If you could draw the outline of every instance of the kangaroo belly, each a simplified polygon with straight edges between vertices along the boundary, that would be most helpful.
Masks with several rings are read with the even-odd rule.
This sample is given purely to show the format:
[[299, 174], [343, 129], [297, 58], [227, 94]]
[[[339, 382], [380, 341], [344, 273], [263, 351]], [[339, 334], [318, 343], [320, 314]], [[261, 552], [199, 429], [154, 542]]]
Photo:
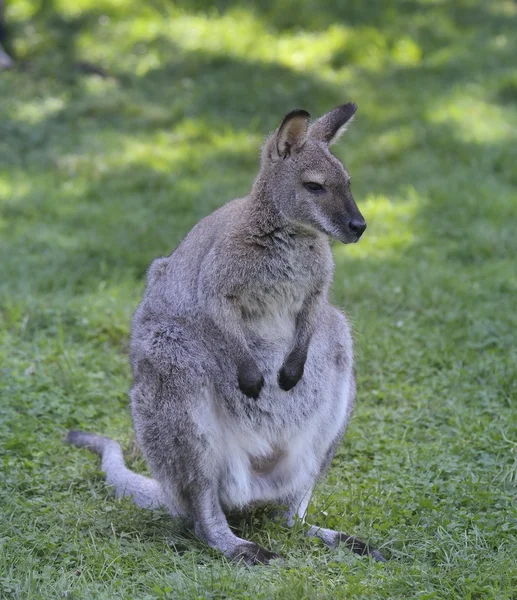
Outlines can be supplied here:
[[281, 502], [296, 490], [309, 487], [313, 478], [309, 475], [313, 469], [307, 470], [307, 463], [316, 464], [316, 457], [311, 445], [306, 445], [303, 452], [294, 452], [288, 448], [271, 448], [270, 453], [250, 454], [243, 448], [235, 449], [233, 453], [225, 458], [223, 473], [220, 483], [220, 498], [223, 506], [229, 509], [241, 508], [258, 503]]
[[[282, 502], [289, 496], [310, 488], [316, 480], [327, 457], [329, 449], [340, 432], [344, 430], [353, 400], [350, 383], [351, 374], [342, 373], [333, 369], [325, 379], [325, 385], [321, 383], [316, 397], [312, 395], [316, 383], [309, 374], [308, 379], [298, 392], [287, 394], [279, 389], [274, 398], [263, 398], [263, 407], [269, 399], [269, 415], [264, 421], [258, 420], [251, 424], [244, 424], [242, 420], [223, 415], [219, 419], [222, 452], [220, 456], [221, 474], [219, 487], [222, 504], [227, 508], [241, 508], [255, 503]], [[318, 409], [307, 419], [293, 417], [295, 412], [304, 413], [309, 402], [314, 405], [317, 399]]]

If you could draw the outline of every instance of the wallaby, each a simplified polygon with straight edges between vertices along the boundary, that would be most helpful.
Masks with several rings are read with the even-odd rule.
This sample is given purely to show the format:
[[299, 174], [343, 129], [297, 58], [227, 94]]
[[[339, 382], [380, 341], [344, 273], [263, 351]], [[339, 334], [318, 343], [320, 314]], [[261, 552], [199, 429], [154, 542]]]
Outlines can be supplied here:
[[[198, 223], [169, 257], [156, 259], [149, 269], [145, 294], [132, 322], [131, 357], [134, 379], [131, 394], [131, 408], [137, 440], [155, 479], [149, 479], [127, 470], [119, 444], [104, 437], [72, 430], [67, 441], [89, 448], [102, 456], [102, 467], [118, 496], [131, 496], [140, 507], [165, 506], [171, 514], [191, 521], [196, 535], [227, 556], [250, 564], [265, 563], [279, 555], [233, 534], [223, 511], [272, 502], [286, 507], [285, 522], [291, 527], [297, 517], [304, 520], [315, 483], [330, 463], [351, 414], [355, 393], [351, 331], [344, 315], [329, 303], [328, 292], [334, 267], [328, 237], [347, 243], [358, 241], [367, 226], [351, 194], [349, 174], [328, 147], [339, 138], [356, 111], [356, 104], [346, 103], [310, 124], [310, 115], [302, 109], [289, 113], [263, 146], [260, 170], [248, 196], [231, 201]], [[307, 532], [331, 546], [343, 542], [356, 552], [384, 561], [380, 552], [348, 534], [310, 525]]]
[[6, 36], [4, 22], [4, 0], [0, 0], [0, 71], [4, 69], [9, 69], [14, 66], [14, 62], [4, 49], [3, 44]]

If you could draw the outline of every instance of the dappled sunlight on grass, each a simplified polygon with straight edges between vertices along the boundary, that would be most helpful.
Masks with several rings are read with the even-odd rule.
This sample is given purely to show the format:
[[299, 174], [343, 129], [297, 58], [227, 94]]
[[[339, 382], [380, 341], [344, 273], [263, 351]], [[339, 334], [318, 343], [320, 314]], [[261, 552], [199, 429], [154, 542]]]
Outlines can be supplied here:
[[329, 62], [333, 55], [347, 40], [348, 34], [344, 27], [336, 26], [330, 27], [327, 31], [315, 33], [301, 31], [293, 33], [273, 33], [267, 30], [266, 25], [250, 12], [240, 9], [221, 16], [182, 15], [173, 20], [168, 26], [171, 38], [180, 46], [188, 50], [202, 50], [221, 55], [230, 56], [261, 62], [274, 62], [288, 66], [296, 70], [303, 69], [316, 70]]
[[22, 198], [26, 196], [31, 188], [31, 184], [27, 178], [25, 173], [20, 172], [19, 180], [15, 185], [14, 182], [15, 178], [13, 177], [11, 172], [3, 174], [0, 171], [0, 202], [5, 202], [15, 200], [18, 198]]
[[6, 12], [6, 15], [9, 20], [19, 21], [23, 21], [30, 18], [34, 16], [38, 8], [37, 3], [31, 0], [18, 0], [15, 2], [9, 2], [5, 8]]
[[105, 157], [106, 165], [121, 166], [135, 164], [144, 165], [152, 168], [157, 171], [170, 172], [179, 169], [192, 169], [202, 154], [206, 160], [209, 156], [216, 156], [220, 153], [248, 156], [256, 155], [258, 164], [259, 147], [262, 139], [242, 131], [237, 132], [229, 128], [222, 130], [212, 129], [210, 124], [200, 119], [186, 119], [169, 132], [161, 131], [149, 136], [126, 136], [120, 140], [120, 148], [116, 150], [109, 156]]
[[471, 96], [465, 95], [464, 89], [455, 91], [450, 98], [445, 98], [427, 110], [428, 121], [444, 127], [454, 135], [466, 142], [487, 144], [488, 143], [515, 139], [517, 135], [517, 119], [514, 111], [494, 103], [490, 103], [477, 97], [480, 91], [480, 85], [474, 88], [475, 95]]
[[[252, 7], [239, 6], [220, 13], [215, 10], [193, 13], [170, 4], [158, 7], [141, 5], [125, 0], [114, 2], [95, 2], [84, 0], [76, 3], [56, 3], [63, 17], [71, 21], [85, 19], [90, 25], [77, 33], [74, 39], [74, 54], [78, 58], [106, 65], [116, 64], [118, 70], [125, 70], [141, 76], [177, 60], [178, 52], [202, 52], [225, 58], [232, 57], [252, 62], [280, 64], [300, 72], [312, 71], [315, 75], [332, 78], [336, 70], [344, 69], [351, 63], [373, 72], [392, 64], [408, 67], [420, 64], [423, 56], [422, 50], [415, 39], [407, 35], [390, 36], [387, 32], [366, 25], [352, 26], [337, 22], [316, 32], [301, 29], [281, 31], [276, 30]], [[31, 31], [19, 42], [19, 55], [28, 55], [43, 43], [40, 32]], [[13, 18], [26, 18], [26, 11], [20, 7], [13, 14]], [[116, 19], [109, 15], [119, 15]]]
[[517, 4], [512, 0], [504, 0], [499, 2], [492, 2], [487, 4], [487, 8], [488, 12], [494, 15], [503, 15], [507, 17], [517, 16]]
[[[335, 53], [349, 43], [355, 34], [351, 29], [336, 25], [325, 31], [315, 33], [300, 31], [292, 33], [271, 32], [260, 18], [252, 12], [241, 8], [230, 11], [223, 15], [213, 14], [191, 14], [171, 7], [166, 19], [159, 13], [145, 12], [109, 28], [109, 38], [106, 32], [106, 22], [101, 20], [92, 31], [84, 31], [77, 39], [77, 48], [82, 56], [87, 56], [94, 60], [117, 60], [119, 68], [134, 69], [137, 75], [142, 75], [171, 61], [177, 60], [177, 54], [182, 51], [195, 52], [201, 51], [215, 56], [240, 58], [249, 62], [272, 63], [282, 64], [296, 70], [316, 70], [328, 65]], [[167, 41], [171, 44], [167, 53]]]
[[11, 111], [9, 116], [14, 119], [25, 122], [29, 124], [35, 124], [46, 118], [48, 118], [62, 110], [65, 105], [65, 101], [63, 98], [53, 97], [45, 97], [30, 102], [22, 103], [17, 103]]
[[[90, 10], [95, 10], [99, 12], [103, 12], [125, 18], [142, 8], [142, 3], [137, 0], [74, 0], [74, 3], [67, 0], [55, 0], [54, 5], [56, 10], [65, 15], [75, 16]], [[149, 2], [149, 12], [154, 8]]]
[[[402, 124], [398, 126], [388, 129], [376, 136], [374, 145], [367, 147], [368, 154], [361, 157], [365, 162], [371, 162], [378, 160], [388, 165], [391, 161], [399, 161], [402, 156], [413, 148], [417, 142], [418, 132], [414, 125]], [[355, 155], [353, 147], [350, 152]]]
[[[222, 177], [225, 171], [232, 171], [236, 162], [259, 165], [259, 151], [262, 137], [241, 131], [236, 131], [229, 127], [219, 129], [213, 128], [202, 119], [186, 119], [171, 129], [137, 134], [125, 133], [113, 137], [109, 130], [98, 136], [97, 143], [85, 151], [81, 148], [60, 154], [56, 159], [55, 166], [62, 172], [73, 178], [63, 183], [60, 193], [66, 196], [67, 192], [76, 197], [84, 192], [88, 181], [84, 179], [87, 173], [90, 184], [102, 177], [109, 177], [110, 171], [119, 172], [133, 169], [141, 173], [147, 169], [154, 178], [161, 173], [172, 177], [168, 184], [201, 170], [205, 173], [213, 167]], [[251, 178], [245, 172], [244, 176], [248, 178], [251, 186]], [[226, 157], [226, 166], [220, 157]]]

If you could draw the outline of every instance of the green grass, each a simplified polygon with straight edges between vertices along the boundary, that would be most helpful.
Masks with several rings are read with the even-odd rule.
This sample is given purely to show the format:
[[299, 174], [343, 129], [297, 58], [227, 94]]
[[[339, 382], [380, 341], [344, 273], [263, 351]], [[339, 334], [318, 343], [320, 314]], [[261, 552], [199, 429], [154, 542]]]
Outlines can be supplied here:
[[[18, 70], [0, 73], [0, 597], [5, 598], [143, 599], [150, 598], [244, 599], [383, 598], [454, 599], [517, 598], [517, 234], [517, 6], [513, 1], [378, 0], [374, 2], [317, 0], [267, 2], [221, 1], [217, 9], [206, 1], [56, 0], [11, 0], [6, 8]], [[72, 426], [102, 432], [122, 441], [134, 468], [145, 469], [133, 446], [127, 395], [130, 383], [127, 348], [130, 319], [141, 295], [146, 267], [154, 256], [168, 254], [196, 221], [229, 199], [247, 192], [256, 171], [260, 141], [290, 109], [301, 107], [317, 115], [349, 99], [359, 106], [356, 120], [335, 151], [345, 161], [353, 177], [355, 196], [370, 226], [358, 246], [335, 246], [334, 301], [348, 311], [355, 328], [359, 392], [355, 414], [327, 479], [319, 486], [310, 510], [312, 521], [359, 535], [381, 547], [392, 560], [381, 565], [305, 538], [300, 527], [288, 532], [259, 512], [233, 520], [236, 531], [284, 555], [285, 564], [251, 569], [233, 566], [180, 528], [165, 514], [144, 511], [110, 497], [95, 457], [62, 444], [63, 433]], [[81, 60], [103, 67], [110, 77], [85, 73]]]

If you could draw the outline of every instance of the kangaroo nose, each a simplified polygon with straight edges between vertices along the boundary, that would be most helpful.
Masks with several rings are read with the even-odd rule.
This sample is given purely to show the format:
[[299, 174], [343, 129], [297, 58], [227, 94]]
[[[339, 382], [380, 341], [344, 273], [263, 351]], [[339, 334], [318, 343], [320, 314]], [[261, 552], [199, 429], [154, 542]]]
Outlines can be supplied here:
[[366, 222], [364, 219], [360, 218], [361, 219], [354, 219], [350, 220], [349, 225], [350, 230], [359, 237], [362, 235], [365, 230], [367, 226]]

